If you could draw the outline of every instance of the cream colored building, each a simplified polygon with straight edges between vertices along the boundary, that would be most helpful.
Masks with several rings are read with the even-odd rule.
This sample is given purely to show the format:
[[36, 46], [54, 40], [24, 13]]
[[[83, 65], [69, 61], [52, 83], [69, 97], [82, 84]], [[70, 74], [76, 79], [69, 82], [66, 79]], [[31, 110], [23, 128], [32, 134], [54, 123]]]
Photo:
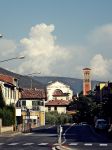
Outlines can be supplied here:
[[55, 82], [54, 82], [48, 85], [47, 88], [47, 101], [52, 100], [56, 100], [54, 99], [62, 100], [60, 99], [64, 100], [71, 101], [73, 96], [73, 90], [71, 90], [70, 86], [58, 81], [57, 81]]
[[47, 91], [47, 100], [45, 104], [45, 108], [46, 112], [51, 111], [57, 111], [59, 113], [66, 113], [67, 109], [67, 107], [72, 100], [73, 94], [73, 90], [70, 88], [71, 87], [61, 82], [57, 81], [55, 82], [54, 82], [48, 85], [46, 89]]
[[0, 74], [0, 87], [2, 91], [3, 97], [5, 101], [6, 105], [14, 104], [14, 106], [20, 97], [22, 95], [20, 93], [20, 89], [18, 85], [18, 80], [15, 78], [14, 77], [2, 74]]

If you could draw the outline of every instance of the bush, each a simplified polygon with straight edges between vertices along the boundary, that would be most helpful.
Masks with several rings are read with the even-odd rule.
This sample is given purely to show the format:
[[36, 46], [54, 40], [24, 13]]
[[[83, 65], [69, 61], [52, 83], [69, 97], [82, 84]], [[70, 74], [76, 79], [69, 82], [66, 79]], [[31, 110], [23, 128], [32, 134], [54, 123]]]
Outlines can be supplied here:
[[52, 112], [46, 112], [46, 123], [48, 124], [55, 125], [53, 124], [57, 125], [61, 124], [70, 123], [72, 122], [72, 116], [70, 115], [65, 114], [61, 113], [63, 114], [58, 114], [58, 112], [54, 111]]
[[13, 107], [11, 110], [11, 107], [7, 106], [2, 109], [0, 109], [0, 118], [2, 118], [2, 125], [5, 126], [9, 126], [14, 124], [15, 123], [15, 119], [14, 112], [15, 114], [14, 109]]

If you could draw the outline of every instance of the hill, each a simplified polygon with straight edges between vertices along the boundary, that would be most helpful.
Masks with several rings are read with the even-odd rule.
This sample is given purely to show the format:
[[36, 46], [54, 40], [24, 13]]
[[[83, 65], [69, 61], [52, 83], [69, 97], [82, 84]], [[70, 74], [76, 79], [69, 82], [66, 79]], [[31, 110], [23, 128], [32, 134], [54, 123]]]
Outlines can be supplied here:
[[[45, 85], [47, 85], [52, 82], [57, 81], [63, 82], [64, 83], [68, 85], [70, 85], [71, 89], [75, 92], [73, 93], [80, 93], [82, 91], [82, 87], [83, 81], [82, 79], [73, 78], [65, 77], [50, 77], [52, 76], [45, 77], [47, 76], [43, 77], [40, 76], [36, 77], [37, 76], [33, 77], [34, 79], [40, 82]], [[95, 85], [99, 83], [99, 81], [92, 81], [92, 90], [95, 86]]]
[[[70, 85], [71, 89], [75, 92], [73, 93], [78, 93], [82, 91], [82, 81], [83, 83], [82, 79], [73, 78], [65, 77], [60, 77], [44, 76], [35, 76], [31, 78], [31, 77], [18, 74], [15, 73], [2, 68], [0, 68], [0, 74], [4, 74], [12, 76], [18, 79], [19, 81], [19, 86], [22, 88], [31, 88], [31, 81], [32, 83], [32, 87], [35, 88], [45, 88], [47, 84], [48, 85], [51, 82], [58, 81], [62, 82], [68, 85]], [[95, 85], [100, 81], [92, 81], [92, 90], [95, 86]]]
[[32, 87], [41, 88], [45, 88], [45, 85], [44, 85], [38, 81], [31, 78], [31, 77], [18, 74], [15, 73], [2, 68], [0, 68], [0, 74], [3, 74], [12, 76], [18, 79], [19, 81], [19, 86], [22, 88], [31, 88], [31, 81], [32, 83]]

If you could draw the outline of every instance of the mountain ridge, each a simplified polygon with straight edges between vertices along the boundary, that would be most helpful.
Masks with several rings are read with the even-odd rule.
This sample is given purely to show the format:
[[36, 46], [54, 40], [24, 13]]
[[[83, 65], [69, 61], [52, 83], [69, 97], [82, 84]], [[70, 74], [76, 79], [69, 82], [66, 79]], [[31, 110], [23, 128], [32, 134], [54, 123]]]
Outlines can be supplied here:
[[[34, 88], [45, 89], [48, 84], [50, 84], [51, 80], [53, 82], [57, 81], [62, 82], [65, 84], [69, 85], [70, 87], [74, 92], [75, 93], [80, 93], [82, 90], [83, 83], [83, 79], [80, 79], [68, 77], [64, 77], [50, 76], [36, 76], [30, 77], [25, 75], [21, 75], [10, 71], [3, 68], [0, 68], [0, 74], [4, 74], [12, 76], [18, 79], [19, 81], [19, 86], [22, 88], [31, 88], [31, 81], [32, 83], [32, 88]], [[99, 81], [92, 81], [92, 90], [95, 86], [95, 85], [99, 83]]]

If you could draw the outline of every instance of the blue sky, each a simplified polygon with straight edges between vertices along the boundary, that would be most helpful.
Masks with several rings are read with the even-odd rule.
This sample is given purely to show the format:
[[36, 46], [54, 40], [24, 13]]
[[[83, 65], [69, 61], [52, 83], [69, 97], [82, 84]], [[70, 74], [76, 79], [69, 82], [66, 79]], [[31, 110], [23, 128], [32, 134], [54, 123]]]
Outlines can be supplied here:
[[26, 59], [22, 62], [13, 62], [2, 64], [2, 67], [24, 74], [38, 71], [39, 69], [42, 73], [42, 75], [53, 75], [62, 76], [77, 77], [81, 78], [82, 76], [81, 72], [83, 67], [91, 67], [93, 71], [93, 78], [98, 79], [107, 80], [111, 80], [111, 75], [112, 71], [111, 69], [112, 61], [111, 54], [112, 54], [111, 50], [112, 46], [111, 42], [112, 38], [112, 7], [112, 0], [105, 1], [107, 0], [49, 0], [0, 0], [0, 31], [4, 36], [4, 38], [0, 40], [0, 49], [1, 55], [0, 60], [20, 54], [26, 55]]

